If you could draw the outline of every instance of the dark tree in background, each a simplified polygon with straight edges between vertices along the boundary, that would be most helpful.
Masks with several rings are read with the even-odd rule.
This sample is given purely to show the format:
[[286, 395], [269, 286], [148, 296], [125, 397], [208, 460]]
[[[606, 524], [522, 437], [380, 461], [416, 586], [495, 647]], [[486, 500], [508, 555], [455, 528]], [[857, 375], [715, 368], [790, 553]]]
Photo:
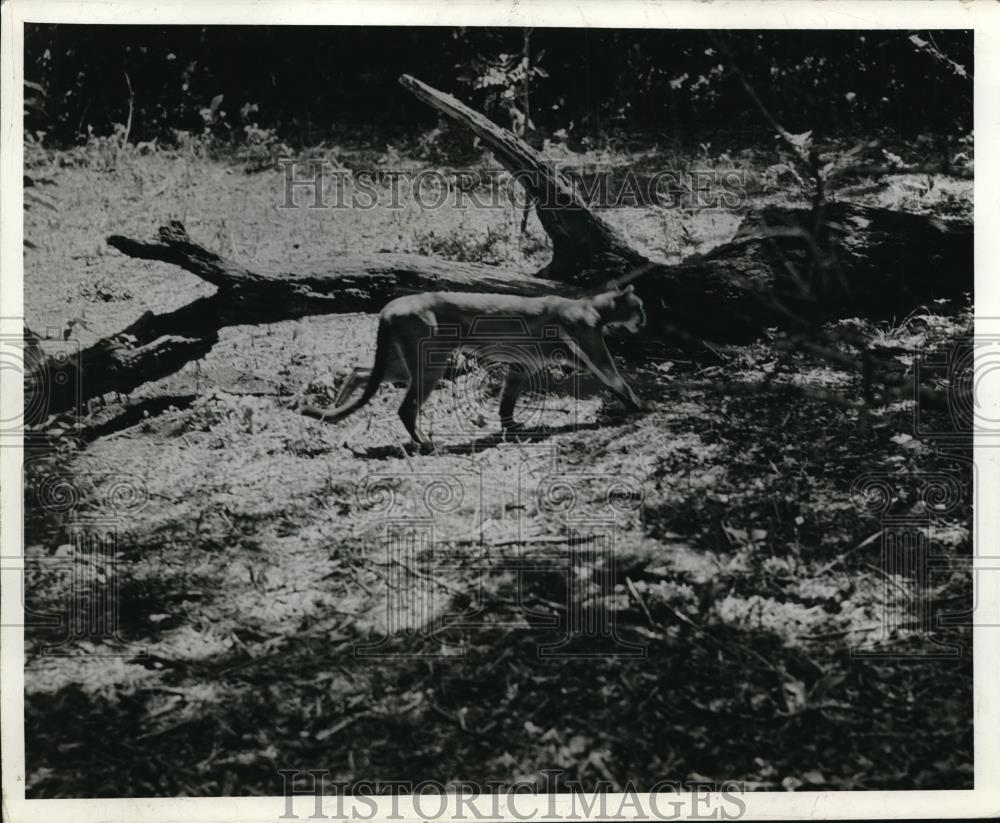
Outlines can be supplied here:
[[[246, 125], [274, 128], [289, 144], [310, 145], [334, 135], [410, 137], [436, 125], [435, 116], [397, 85], [397, 77], [410, 71], [438, 88], [452, 90], [504, 126], [511, 102], [521, 109], [526, 91], [530, 93], [530, 118], [538, 130], [547, 136], [563, 130], [570, 141], [632, 134], [696, 145], [710, 134], [730, 133], [736, 146], [769, 137], [708, 32], [685, 31], [534, 28], [529, 34], [527, 80], [524, 72], [525, 30], [516, 28], [363, 27], [100, 26], [32, 24], [26, 31], [26, 76], [48, 89], [50, 116], [38, 125], [53, 145], [74, 143], [89, 133], [108, 134], [128, 117], [130, 93], [134, 95], [131, 134], [133, 140], [169, 139], [176, 129], [240, 138]], [[972, 32], [961, 30], [921, 32], [883, 31], [744, 31], [723, 33], [740, 67], [777, 119], [793, 132], [811, 129], [832, 136], [885, 131], [902, 137], [930, 133], [965, 133], [971, 129]]]

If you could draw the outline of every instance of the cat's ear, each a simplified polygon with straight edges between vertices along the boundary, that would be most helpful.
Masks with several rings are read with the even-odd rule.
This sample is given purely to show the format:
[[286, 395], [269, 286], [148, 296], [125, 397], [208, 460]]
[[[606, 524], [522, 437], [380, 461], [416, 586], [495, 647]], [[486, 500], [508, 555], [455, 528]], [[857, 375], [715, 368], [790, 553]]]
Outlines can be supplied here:
[[633, 284], [629, 284], [623, 289], [622, 290], [622, 294], [629, 294], [634, 292], [634, 286]]

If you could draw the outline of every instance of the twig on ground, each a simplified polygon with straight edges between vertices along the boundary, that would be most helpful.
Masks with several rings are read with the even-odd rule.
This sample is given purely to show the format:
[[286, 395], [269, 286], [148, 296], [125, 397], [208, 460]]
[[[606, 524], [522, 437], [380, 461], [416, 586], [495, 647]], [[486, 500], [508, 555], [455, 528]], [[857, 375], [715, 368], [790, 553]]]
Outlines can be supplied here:
[[783, 683], [787, 677], [784, 671], [755, 650], [747, 646], [737, 647], [716, 637], [701, 627], [690, 618], [668, 603], [662, 601], [661, 605], [669, 611], [678, 619], [693, 630], [697, 635], [710, 641], [729, 653], [737, 656], [742, 652], [748, 653], [760, 662], [770, 671], [778, 677], [779, 681]]
[[128, 103], [129, 107], [127, 121], [121, 143], [123, 149], [128, 143], [133, 120], [135, 94], [131, 82], [128, 72], [123, 72], [128, 89], [129, 94]]
[[313, 736], [315, 740], [320, 741], [325, 740], [343, 730], [356, 721], [373, 715], [372, 711], [362, 711], [344, 718], [330, 728], [316, 732]]
[[392, 558], [389, 562], [383, 563], [373, 562], [373, 565], [380, 566], [397, 565], [412, 576], [427, 580], [453, 593], [458, 594], [464, 593], [465, 590], [460, 587], [438, 578], [423, 572], [396, 558]]
[[880, 627], [876, 624], [862, 627], [824, 633], [801, 635], [795, 636], [799, 639], [810, 640], [819, 640], [834, 639], [856, 633], [865, 633], [876, 630]]
[[395, 431], [392, 431], [392, 436], [401, 452], [409, 467], [412, 471], [414, 467], [409, 455], [406, 450]]
[[883, 569], [869, 563], [862, 563], [863, 566], [877, 573], [887, 582], [896, 589], [906, 598], [910, 598], [912, 596], [912, 592], [907, 591], [903, 586], [896, 581]]
[[813, 576], [818, 578], [833, 568], [855, 552], [871, 544], [883, 534], [883, 529], [878, 531], [866, 538], [851, 549], [841, 554], [815, 572]]
[[655, 628], [662, 628], [654, 619], [644, 599], [641, 594], [637, 589], [630, 577], [626, 577], [625, 580], [627, 587], [634, 600], [638, 603], [645, 615], [650, 625]]

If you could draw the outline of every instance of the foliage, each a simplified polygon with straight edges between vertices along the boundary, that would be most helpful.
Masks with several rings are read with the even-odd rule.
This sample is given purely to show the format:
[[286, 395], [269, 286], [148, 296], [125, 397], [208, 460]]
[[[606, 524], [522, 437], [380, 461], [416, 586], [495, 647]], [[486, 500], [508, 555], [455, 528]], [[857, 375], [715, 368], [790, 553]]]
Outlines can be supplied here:
[[[548, 135], [561, 130], [578, 142], [620, 132], [654, 132], [689, 145], [702, 141], [706, 132], [735, 135], [742, 144], [771, 137], [754, 111], [741, 94], [710, 33], [691, 31], [570, 29], [535, 29], [531, 34], [531, 57], [524, 60], [524, 30], [364, 27], [132, 27], [29, 24], [26, 39], [26, 72], [60, 102], [47, 131], [55, 145], [85, 140], [90, 133], [107, 134], [127, 119], [130, 95], [134, 94], [133, 136], [140, 141], [173, 139], [175, 129], [195, 135], [205, 129], [204, 111], [212, 112], [211, 132], [242, 139], [244, 128], [274, 129], [282, 141], [311, 146], [330, 136], [375, 127], [387, 134], [403, 135], [433, 127], [433, 115], [397, 85], [398, 75], [410, 71], [440, 89], [464, 88], [478, 107], [508, 104], [527, 79], [531, 95], [531, 120]], [[905, 134], [970, 130], [972, 105], [968, 84], [973, 65], [971, 32], [957, 30], [913, 33], [891, 30], [882, 32], [822, 31], [795, 32], [765, 31], [730, 32], [725, 36], [751, 83], [765, 96], [766, 105], [792, 133], [843, 134], [879, 130]]]
[[[525, 29], [523, 33], [524, 40], [522, 53], [476, 53], [468, 61], [468, 65], [456, 64], [458, 82], [466, 86], [472, 94], [474, 106], [505, 125], [509, 115], [511, 129], [520, 137], [530, 136], [534, 128], [530, 107], [531, 94], [540, 79], [548, 78], [548, 72], [539, 64], [544, 56], [544, 49], [533, 55], [531, 49], [531, 39], [534, 29]], [[456, 31], [455, 36], [466, 36], [466, 29]]]
[[[45, 154], [42, 144], [45, 135], [43, 131], [30, 131], [24, 131], [25, 172], [23, 176], [24, 196], [24, 208], [28, 211], [39, 208], [56, 209], [58, 201], [52, 196], [42, 191], [40, 187], [54, 185], [54, 180], [33, 171], [45, 164], [37, 162]], [[31, 81], [24, 81], [24, 116], [26, 120], [30, 117], [37, 121], [46, 117], [45, 99], [46, 95], [44, 87]], [[23, 240], [23, 244], [26, 249], [35, 249], [35, 244], [26, 236]]]

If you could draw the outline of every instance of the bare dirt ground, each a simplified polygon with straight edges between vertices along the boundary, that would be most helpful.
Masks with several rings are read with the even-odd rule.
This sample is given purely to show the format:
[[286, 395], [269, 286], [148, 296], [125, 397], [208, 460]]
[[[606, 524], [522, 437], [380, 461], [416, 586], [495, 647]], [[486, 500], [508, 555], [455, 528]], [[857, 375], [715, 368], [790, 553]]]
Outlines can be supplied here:
[[[758, 380], [777, 371], [779, 356], [766, 341], [729, 353], [690, 353], [622, 371], [655, 411], [632, 418], [587, 379], [528, 396], [519, 413], [544, 430], [526, 442], [496, 442], [496, 375], [478, 371], [441, 386], [424, 413], [439, 453], [408, 456], [395, 412], [400, 390], [385, 386], [369, 409], [331, 427], [289, 409], [291, 392], [332, 390], [349, 368], [371, 360], [375, 317], [343, 315], [225, 330], [211, 354], [175, 375], [93, 409], [78, 433], [88, 442], [44, 450], [29, 471], [26, 547], [34, 557], [63, 557], [84, 523], [117, 502], [117, 562], [112, 570], [119, 596], [120, 640], [101, 644], [78, 639], [44, 655], [54, 633], [29, 629], [26, 673], [28, 796], [278, 794], [281, 768], [329, 768], [336, 779], [541, 780], [547, 768], [589, 787], [686, 779], [739, 780], [760, 789], [959, 788], [972, 786], [971, 633], [961, 626], [928, 630], [912, 621], [913, 580], [882, 568], [883, 514], [903, 515], [937, 555], [961, 557], [971, 553], [972, 501], [969, 444], [943, 450], [915, 430], [912, 402], [874, 410], [868, 431], [860, 433], [854, 412], [798, 397], [758, 392], [731, 396], [671, 389], [674, 379]], [[76, 339], [83, 345], [123, 327], [144, 311], [167, 312], [212, 290], [173, 266], [125, 258], [103, 244], [110, 233], [146, 238], [169, 219], [181, 219], [194, 239], [238, 261], [288, 265], [353, 252], [406, 251], [540, 268], [549, 244], [534, 215], [522, 236], [518, 208], [285, 209], [280, 171], [245, 174], [240, 165], [178, 151], [148, 154], [49, 153], [57, 210], [33, 209], [26, 215], [25, 316], [33, 330]], [[741, 220], [735, 211], [634, 208], [602, 211], [634, 245], [659, 260], [675, 260], [729, 239]], [[852, 195], [854, 200], [949, 216], [971, 210], [971, 183], [924, 175], [889, 179]], [[940, 351], [971, 327], [969, 316], [941, 319], [921, 310], [890, 325], [852, 324], [885, 345]], [[855, 379], [797, 354], [779, 378], [859, 396]], [[969, 601], [969, 576], [954, 571], [921, 582], [930, 609], [960, 612]], [[61, 609], [74, 572], [43, 563], [31, 581], [31, 608]], [[593, 640], [564, 637], [572, 609], [584, 619], [609, 619], [617, 641], [593, 651]], [[433, 530], [433, 546], [408, 545], [388, 555], [382, 537], [389, 522]], [[42, 504], [39, 487], [51, 475], [73, 475], [75, 505]], [[788, 200], [778, 187], [760, 186], [753, 205]], [[580, 547], [579, 535], [610, 534], [601, 551]], [[758, 160], [741, 165], [766, 180]], [[935, 477], [946, 492], [926, 492]]]

